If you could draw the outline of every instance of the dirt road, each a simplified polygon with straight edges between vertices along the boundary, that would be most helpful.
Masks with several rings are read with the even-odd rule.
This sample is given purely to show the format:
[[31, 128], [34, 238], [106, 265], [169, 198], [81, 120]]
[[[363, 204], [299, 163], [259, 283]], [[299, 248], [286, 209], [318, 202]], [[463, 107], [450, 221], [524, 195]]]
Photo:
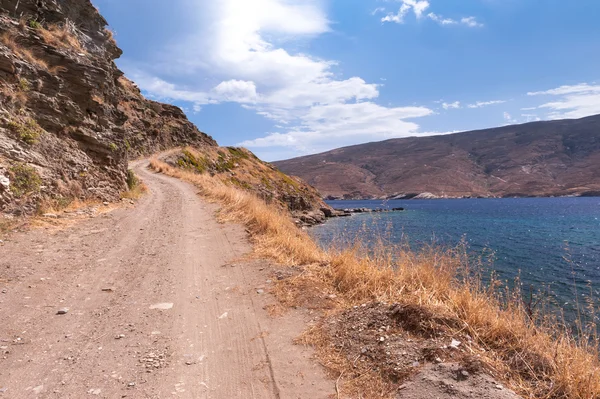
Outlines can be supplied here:
[[291, 313], [273, 320], [263, 308], [273, 300], [268, 293], [273, 266], [263, 262], [240, 260], [250, 250], [243, 227], [217, 224], [214, 217], [216, 207], [200, 200], [192, 185], [148, 171], [142, 161], [134, 167], [151, 190], [134, 208], [117, 210], [54, 233], [40, 230], [17, 234], [0, 245], [0, 398], [228, 398], [327, 398], [335, 391], [333, 382], [326, 379], [321, 368], [311, 360], [309, 350], [292, 344], [293, 339], [305, 328], [307, 314]]

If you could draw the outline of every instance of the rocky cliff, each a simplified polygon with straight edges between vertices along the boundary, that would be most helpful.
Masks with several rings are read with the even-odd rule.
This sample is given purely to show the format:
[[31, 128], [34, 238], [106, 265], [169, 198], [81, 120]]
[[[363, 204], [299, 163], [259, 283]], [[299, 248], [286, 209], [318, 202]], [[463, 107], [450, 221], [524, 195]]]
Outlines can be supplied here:
[[215, 142], [189, 122], [179, 108], [146, 100], [134, 84], [125, 78], [114, 62], [121, 54], [103, 18], [89, 0], [0, 0], [0, 211], [14, 214], [31, 213], [44, 201], [52, 201], [60, 205], [75, 198], [88, 199], [115, 200], [126, 187], [128, 159], [178, 145], [215, 146]]
[[383, 198], [483, 197], [600, 195], [600, 115], [575, 120], [562, 120], [541, 122], [439, 136], [403, 138], [342, 148], [319, 154], [273, 163], [284, 172], [299, 176], [317, 188], [325, 196], [340, 198]]

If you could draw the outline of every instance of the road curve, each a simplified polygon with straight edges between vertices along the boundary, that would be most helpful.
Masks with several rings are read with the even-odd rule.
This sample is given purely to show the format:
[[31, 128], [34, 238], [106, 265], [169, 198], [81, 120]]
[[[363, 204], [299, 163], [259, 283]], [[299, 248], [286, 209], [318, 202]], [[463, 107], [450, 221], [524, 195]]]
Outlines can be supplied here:
[[[271, 265], [263, 261], [242, 259], [250, 250], [243, 227], [231, 224], [223, 225], [215, 221], [216, 206], [207, 203], [197, 196], [195, 188], [187, 183], [147, 170], [147, 161], [139, 161], [132, 166], [150, 190], [134, 207], [114, 211], [54, 232], [39, 230], [16, 234], [0, 246], [0, 398], [78, 398], [91, 397], [114, 398], [326, 398], [334, 392], [334, 384], [325, 378], [323, 370], [312, 362], [309, 349], [293, 345], [292, 341], [305, 327], [306, 315], [296, 312], [273, 320], [263, 308], [273, 299], [259, 290], [268, 291]], [[62, 308], [69, 309], [65, 315], [56, 314]]]

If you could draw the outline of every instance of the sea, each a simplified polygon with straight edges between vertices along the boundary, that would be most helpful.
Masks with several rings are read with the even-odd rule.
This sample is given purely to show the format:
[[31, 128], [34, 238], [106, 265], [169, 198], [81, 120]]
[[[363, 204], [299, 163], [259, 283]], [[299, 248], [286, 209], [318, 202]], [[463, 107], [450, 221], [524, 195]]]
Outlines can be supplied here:
[[311, 234], [323, 247], [347, 245], [358, 237], [364, 242], [373, 243], [381, 237], [395, 243], [406, 242], [414, 249], [431, 244], [446, 247], [454, 247], [465, 242], [469, 252], [474, 258], [492, 259], [490, 263], [484, 261], [482, 275], [489, 276], [492, 272], [509, 286], [520, 279], [525, 294], [544, 296], [552, 306], [560, 310], [568, 320], [573, 320], [579, 312], [590, 312], [590, 304], [599, 314], [600, 294], [600, 197], [562, 197], [556, 198], [458, 199], [410, 200], [327, 201], [334, 209], [361, 208], [380, 209], [406, 208], [400, 212], [388, 212], [355, 214], [350, 217], [331, 219], [324, 224], [310, 229]]

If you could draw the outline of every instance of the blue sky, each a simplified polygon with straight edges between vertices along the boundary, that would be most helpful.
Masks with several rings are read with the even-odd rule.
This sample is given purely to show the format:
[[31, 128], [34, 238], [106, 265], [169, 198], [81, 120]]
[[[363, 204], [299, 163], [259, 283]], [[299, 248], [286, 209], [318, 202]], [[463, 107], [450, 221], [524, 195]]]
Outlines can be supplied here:
[[211, 135], [222, 145], [244, 145], [265, 160], [278, 160], [349, 145], [392, 138], [438, 134], [540, 120], [581, 117], [600, 113], [600, 7], [600, 1], [594, 0], [269, 0], [92, 0], [109, 22], [125, 55], [116, 62], [148, 97], [178, 105], [201, 130]]

